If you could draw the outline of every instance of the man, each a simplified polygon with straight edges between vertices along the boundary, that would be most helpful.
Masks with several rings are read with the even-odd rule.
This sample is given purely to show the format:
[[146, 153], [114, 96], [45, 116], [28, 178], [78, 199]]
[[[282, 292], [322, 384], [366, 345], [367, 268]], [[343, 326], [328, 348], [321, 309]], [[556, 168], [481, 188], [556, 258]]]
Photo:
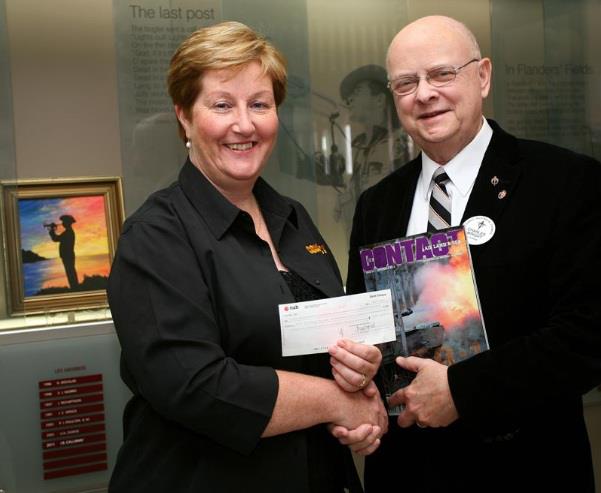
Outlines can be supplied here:
[[441, 188], [449, 200], [451, 225], [467, 224], [483, 234], [470, 247], [483, 313], [491, 349], [447, 368], [429, 359], [398, 358], [399, 365], [416, 373], [413, 383], [391, 396], [391, 404], [405, 404], [396, 427], [393, 422], [378, 451], [366, 461], [366, 492], [405, 491], [484, 492], [495, 491], [594, 492], [590, 447], [582, 412], [581, 395], [601, 382], [601, 335], [598, 281], [601, 277], [601, 167], [597, 161], [551, 145], [517, 139], [482, 117], [482, 101], [489, 93], [492, 67], [490, 59], [482, 58], [474, 35], [462, 24], [448, 17], [430, 16], [407, 25], [393, 40], [387, 55], [388, 76], [401, 123], [423, 152], [415, 159], [365, 192], [358, 201], [351, 238], [347, 290], [351, 294], [365, 290], [358, 252], [359, 246], [424, 232], [430, 222], [444, 228], [444, 213], [436, 203], [438, 215], [429, 212], [435, 171], [447, 172], [434, 196], [440, 198]]
[[61, 220], [64, 230], [60, 235], [56, 233], [57, 224], [53, 223], [49, 226], [48, 232], [52, 241], [59, 243], [59, 254], [63, 263], [70, 290], [76, 290], [79, 286], [78, 278], [75, 266], [75, 254], [74, 250], [75, 240], [75, 233], [72, 226], [76, 221], [72, 215], [61, 215], [59, 219]]
[[336, 211], [337, 217], [341, 217], [349, 233], [352, 222], [352, 217], [357, 200], [361, 192], [373, 185], [385, 176], [405, 163], [410, 159], [410, 148], [406, 134], [400, 129], [391, 95], [387, 88], [386, 69], [377, 65], [364, 65], [350, 72], [340, 83], [340, 95], [348, 109], [354, 132], [358, 132], [352, 140], [352, 174], [347, 182], [344, 190], [339, 194]]

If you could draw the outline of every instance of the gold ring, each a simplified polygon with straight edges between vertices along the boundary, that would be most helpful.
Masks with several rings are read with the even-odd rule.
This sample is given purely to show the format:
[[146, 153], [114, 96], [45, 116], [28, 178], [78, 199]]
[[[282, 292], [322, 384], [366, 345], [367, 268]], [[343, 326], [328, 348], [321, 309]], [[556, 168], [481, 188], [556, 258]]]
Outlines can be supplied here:
[[367, 378], [366, 374], [362, 374], [362, 380], [358, 387], [361, 388], [365, 387], [365, 386], [367, 382]]

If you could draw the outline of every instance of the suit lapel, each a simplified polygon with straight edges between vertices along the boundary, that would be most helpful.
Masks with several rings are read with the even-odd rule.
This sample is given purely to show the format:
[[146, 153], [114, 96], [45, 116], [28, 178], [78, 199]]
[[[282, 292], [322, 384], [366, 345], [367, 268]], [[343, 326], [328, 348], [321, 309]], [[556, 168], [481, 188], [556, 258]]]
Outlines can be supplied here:
[[489, 158], [485, 158], [477, 177], [463, 216], [461, 223], [465, 222], [468, 218], [478, 215], [487, 216], [494, 220], [500, 217], [506, 205], [511, 199], [513, 190], [519, 178], [520, 172], [519, 168], [511, 165], [497, 157], [491, 156]]
[[[413, 205], [414, 196], [421, 170], [421, 154], [409, 163], [403, 168], [404, 176], [399, 180], [394, 193], [401, 199], [398, 201], [399, 209], [390, 208], [389, 212], [389, 216], [384, 224], [390, 224], [390, 229], [385, 232], [379, 241], [383, 241], [394, 238], [398, 238], [406, 236], [407, 229]], [[396, 203], [396, 200], [390, 203]]]
[[[488, 120], [493, 130], [493, 136], [486, 152], [471, 193], [461, 223], [474, 216], [485, 216], [493, 220], [496, 225], [501, 217], [505, 208], [512, 200], [514, 191], [521, 174], [521, 169], [516, 164], [519, 158], [517, 139], [506, 133], [493, 121]], [[485, 249], [486, 243], [477, 249], [480, 250]]]

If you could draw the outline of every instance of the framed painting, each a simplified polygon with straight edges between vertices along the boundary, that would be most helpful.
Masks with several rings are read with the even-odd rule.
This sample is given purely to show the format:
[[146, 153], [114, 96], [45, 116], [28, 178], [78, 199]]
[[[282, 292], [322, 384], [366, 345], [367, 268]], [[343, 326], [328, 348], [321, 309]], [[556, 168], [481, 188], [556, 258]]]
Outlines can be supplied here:
[[6, 282], [9, 310], [12, 315], [69, 310], [107, 306], [106, 288], [111, 265], [124, 216], [121, 180], [115, 177], [2, 181], [3, 224]]

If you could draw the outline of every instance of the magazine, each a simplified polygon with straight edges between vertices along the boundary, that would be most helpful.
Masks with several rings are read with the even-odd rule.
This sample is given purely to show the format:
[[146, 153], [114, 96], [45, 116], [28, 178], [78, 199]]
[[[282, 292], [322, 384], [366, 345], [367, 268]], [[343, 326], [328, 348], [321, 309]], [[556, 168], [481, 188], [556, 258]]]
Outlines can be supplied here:
[[[396, 337], [395, 341], [377, 345], [382, 352], [383, 358], [378, 377], [380, 389], [386, 398], [399, 389], [409, 384], [415, 374], [402, 369], [395, 362], [396, 356], [416, 356], [432, 359], [448, 366], [489, 348], [483, 320], [469, 251], [463, 226], [459, 226], [422, 234], [387, 241], [360, 248], [360, 258], [367, 291], [390, 289], [392, 296]], [[398, 414], [401, 410], [397, 407], [388, 410], [391, 415]]]

